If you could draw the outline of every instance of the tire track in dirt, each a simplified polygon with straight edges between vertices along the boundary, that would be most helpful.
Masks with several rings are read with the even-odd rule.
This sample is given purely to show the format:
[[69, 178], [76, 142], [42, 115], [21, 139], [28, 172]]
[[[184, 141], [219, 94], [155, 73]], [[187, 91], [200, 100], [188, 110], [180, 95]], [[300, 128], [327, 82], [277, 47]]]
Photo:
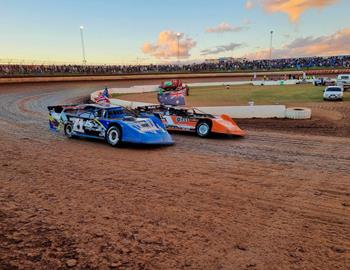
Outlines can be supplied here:
[[[206, 151], [210, 153], [218, 153], [221, 155], [233, 155], [248, 158], [254, 160], [274, 160], [282, 164], [291, 165], [297, 163], [301, 164], [300, 155], [304, 161], [307, 158], [305, 165], [310, 166], [315, 166], [318, 168], [333, 169], [346, 172], [348, 169], [348, 163], [350, 159], [350, 145], [345, 143], [340, 144], [334, 142], [342, 139], [322, 138], [317, 140], [314, 136], [311, 140], [306, 136], [284, 135], [262, 132], [251, 132], [247, 139], [234, 140], [225, 138], [224, 140], [210, 139], [201, 141], [193, 136], [175, 136], [182, 140], [182, 147], [188, 151]], [[14, 93], [1, 98], [0, 106], [1, 110], [0, 118], [25, 124], [28, 132], [29, 126], [33, 125], [38, 134], [47, 133], [45, 126], [47, 122], [45, 118], [48, 104], [60, 104], [64, 103], [68, 100], [81, 97], [81, 91], [66, 91], [64, 90], [53, 93], [49, 92], [37, 94], [33, 93], [27, 94], [18, 98]], [[330, 161], [327, 164], [322, 161], [326, 159]], [[331, 155], [332, 151], [337, 155]], [[310, 153], [305, 152], [310, 149]]]
[[350, 157], [349, 138], [305, 135], [266, 131], [249, 131], [246, 139], [221, 137], [203, 140], [191, 135], [174, 134], [175, 147], [153, 149], [133, 147], [114, 149], [102, 143], [89, 140], [68, 140], [61, 136], [54, 136], [47, 130], [46, 106], [80, 98], [92, 91], [77, 86], [55, 91], [51, 88], [13, 93], [0, 93], [0, 120], [9, 124], [0, 127], [0, 136], [6, 143], [1, 145], [0, 167], [0, 229], [0, 268], [22, 267], [42, 269], [44, 265], [65, 269], [70, 265], [79, 268], [164, 269], [348, 269], [350, 264], [350, 200], [349, 165]]

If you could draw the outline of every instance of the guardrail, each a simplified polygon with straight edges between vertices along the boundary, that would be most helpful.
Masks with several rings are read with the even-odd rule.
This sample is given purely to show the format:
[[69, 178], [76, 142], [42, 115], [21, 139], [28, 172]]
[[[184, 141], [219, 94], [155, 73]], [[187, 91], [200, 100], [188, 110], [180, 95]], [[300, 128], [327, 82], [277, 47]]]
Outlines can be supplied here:
[[[130, 80], [145, 80], [158, 79], [162, 80], [179, 79], [209, 78], [246, 78], [247, 81], [249, 81], [254, 77], [254, 73], [250, 72], [210, 72], [208, 73], [182, 73], [140, 74], [127, 74], [105, 75], [67, 75], [46, 75], [32, 76], [28, 75], [26, 76], [0, 77], [0, 83], [26, 83], [49, 82], [65, 82], [88, 81], [107, 81]], [[303, 71], [291, 71], [287, 73], [282, 71], [278, 72], [257, 72], [256, 75], [261, 78], [265, 76], [274, 78], [280, 78], [286, 74], [299, 76], [303, 75]]]
[[[248, 72], [235, 73], [225, 72], [220, 73], [214, 72], [216, 73], [173, 73], [151, 74], [133, 74], [125, 75], [127, 74], [113, 75], [86, 75], [68, 76], [70, 75], [62, 76], [43, 76], [25, 77], [27, 76], [19, 77], [0, 77], [0, 83], [22, 83], [45, 82], [64, 82], [87, 81], [107, 81], [130, 80], [145, 80], [158, 79], [162, 80], [179, 79], [206, 78], [225, 78], [229, 77], [236, 78], [252, 78], [254, 73]], [[281, 76], [286, 74], [286, 72], [260, 72], [256, 74], [259, 76]], [[301, 75], [304, 74], [300, 71], [292, 71], [287, 74], [296, 75]]]

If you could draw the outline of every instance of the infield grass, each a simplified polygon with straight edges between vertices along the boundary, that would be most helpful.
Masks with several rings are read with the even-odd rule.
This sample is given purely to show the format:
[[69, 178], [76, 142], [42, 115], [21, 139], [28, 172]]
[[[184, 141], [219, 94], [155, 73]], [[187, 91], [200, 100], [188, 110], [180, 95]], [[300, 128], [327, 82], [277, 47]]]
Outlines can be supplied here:
[[[213, 106], [246, 105], [250, 101], [254, 101], [254, 103], [258, 105], [289, 104], [312, 103], [317, 102], [323, 102], [323, 91], [326, 87], [317, 87], [310, 84], [303, 84], [299, 85], [269, 86], [258, 86], [248, 85], [230, 86], [228, 90], [225, 85], [216, 86], [194, 87], [190, 87], [190, 96], [186, 98], [186, 104], [189, 106]], [[153, 91], [153, 93], [114, 95], [114, 97], [128, 100], [157, 103], [156, 95]], [[344, 92], [344, 101], [350, 101], [350, 92]]]
[[[196, 87], [192, 87], [188, 101], [201, 104], [209, 101], [213, 104], [219, 104], [223, 105], [228, 104], [246, 104], [250, 101], [254, 101], [257, 104], [283, 104], [298, 103], [319, 102], [323, 101], [323, 93], [324, 87], [317, 87], [310, 84], [304, 84], [300, 85], [269, 86], [254, 86], [250, 85], [232, 86], [228, 89], [224, 86]], [[350, 100], [350, 92], [344, 92], [344, 100]]]

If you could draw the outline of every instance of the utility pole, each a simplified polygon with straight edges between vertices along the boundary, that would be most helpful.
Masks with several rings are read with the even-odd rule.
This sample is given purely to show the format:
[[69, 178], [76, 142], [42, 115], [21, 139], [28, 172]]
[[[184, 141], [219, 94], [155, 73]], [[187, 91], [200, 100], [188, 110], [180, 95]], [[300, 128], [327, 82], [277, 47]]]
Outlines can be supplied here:
[[180, 59], [180, 39], [181, 33], [178, 33], [176, 34], [177, 38], [177, 59], [179, 65]]
[[272, 29], [270, 32], [271, 37], [270, 35], [270, 50], [269, 59], [272, 60], [272, 55], [273, 45], [272, 41], [273, 43], [273, 35], [274, 31]]
[[85, 49], [84, 36], [83, 32], [84, 28], [84, 26], [80, 26], [80, 34], [81, 38], [82, 50], [83, 61], [83, 65], [86, 65], [87, 61], [86, 58]]

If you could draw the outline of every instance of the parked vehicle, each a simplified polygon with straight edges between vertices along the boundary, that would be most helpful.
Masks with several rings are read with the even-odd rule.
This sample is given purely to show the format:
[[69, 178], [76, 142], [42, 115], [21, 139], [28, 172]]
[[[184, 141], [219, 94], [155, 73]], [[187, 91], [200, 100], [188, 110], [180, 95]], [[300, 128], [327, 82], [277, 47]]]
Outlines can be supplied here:
[[336, 81], [337, 80], [326, 77], [321, 77], [319, 78], [314, 78], [313, 80], [313, 84], [316, 86], [329, 86], [336, 85]]
[[120, 106], [115, 106], [95, 104], [83, 104], [79, 105], [48, 106], [50, 129], [56, 131], [64, 130], [65, 135], [70, 138], [77, 137], [83, 137], [101, 139], [105, 139], [111, 146], [118, 146], [124, 142], [144, 144], [159, 144], [168, 145], [173, 144], [173, 140], [160, 119], [152, 115], [140, 117], [132, 111]]
[[172, 106], [168, 106], [156, 105], [154, 106], [148, 106], [138, 107], [136, 110], [142, 115], [146, 115], [153, 114], [157, 116], [161, 120], [168, 130], [185, 131], [194, 132], [200, 137], [208, 137], [212, 133], [217, 133], [241, 136], [245, 136], [245, 132], [239, 128], [237, 124], [227, 115], [216, 116], [203, 112], [198, 109], [194, 108], [187, 108]]
[[349, 88], [350, 88], [350, 74], [340, 74], [342, 75], [338, 75], [336, 83], [337, 85], [338, 86], [343, 88], [343, 90], [345, 90]]
[[343, 100], [343, 88], [338, 86], [329, 86], [324, 90], [323, 97], [324, 100]]

